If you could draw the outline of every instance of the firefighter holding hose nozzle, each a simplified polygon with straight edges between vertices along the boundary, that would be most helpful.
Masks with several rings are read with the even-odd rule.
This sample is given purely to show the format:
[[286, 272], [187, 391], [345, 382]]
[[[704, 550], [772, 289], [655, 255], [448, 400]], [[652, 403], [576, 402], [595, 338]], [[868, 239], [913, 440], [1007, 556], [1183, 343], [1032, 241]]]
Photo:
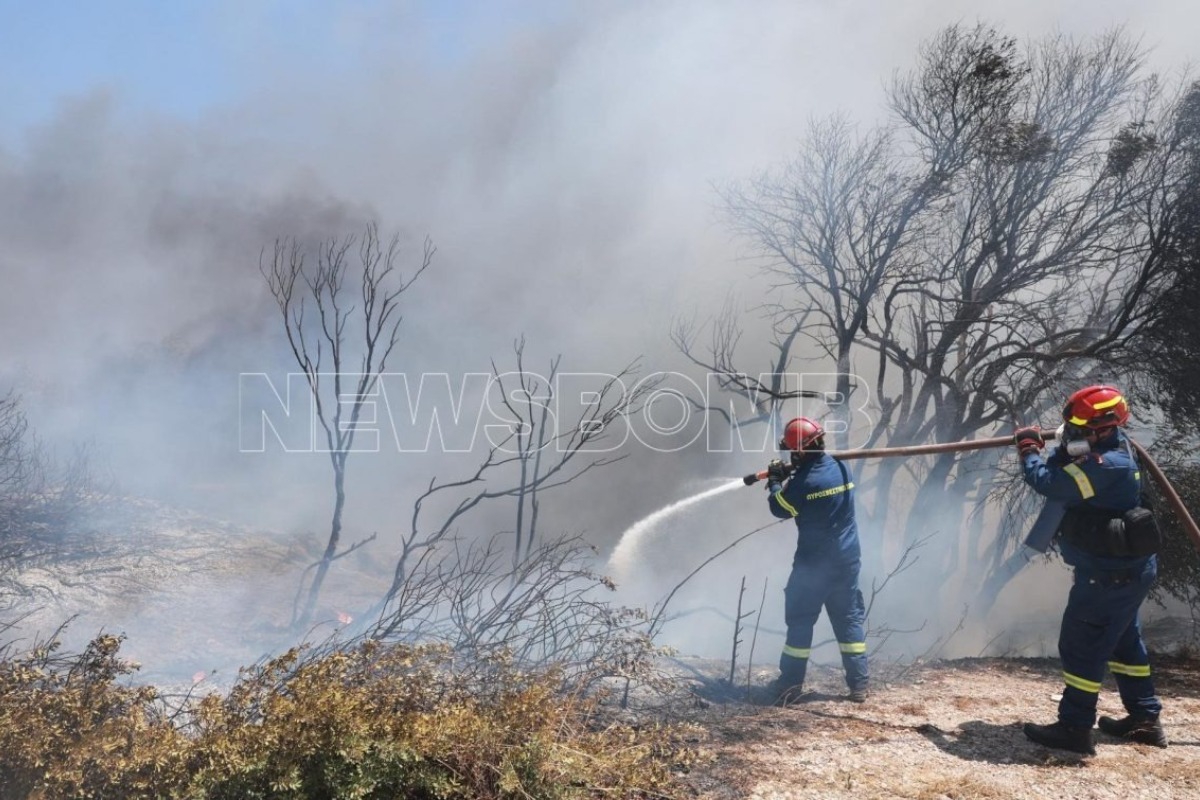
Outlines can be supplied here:
[[1043, 496], [1066, 507], [1056, 532], [1064, 561], [1074, 569], [1074, 579], [1061, 624], [1059, 648], [1065, 684], [1056, 722], [1048, 725], [1025, 724], [1025, 736], [1043, 746], [1094, 755], [1093, 727], [1096, 721], [1098, 696], [1106, 667], [1114, 674], [1127, 716], [1121, 719], [1099, 717], [1099, 730], [1122, 739], [1166, 748], [1167, 740], [1159, 719], [1161, 704], [1155, 693], [1147, 652], [1141, 634], [1138, 612], [1157, 574], [1156, 554], [1160, 539], [1157, 525], [1144, 500], [1140, 469], [1131, 444], [1122, 429], [1129, 417], [1129, 406], [1117, 388], [1106, 385], [1092, 385], [1073, 393], [1065, 404], [1057, 445], [1044, 459], [1040, 452], [1045, 442], [1038, 427], [1018, 428], [1014, 436], [1026, 483]]
[[846, 465], [825, 451], [823, 427], [815, 421], [801, 416], [788, 422], [778, 447], [790, 452], [790, 465], [775, 459], [767, 470], [770, 512], [778, 518], [795, 518], [798, 537], [792, 568], [785, 590], [786, 641], [780, 659], [780, 675], [770, 688], [773, 702], [782, 706], [799, 699], [804, 682], [815, 625], [823, 606], [827, 611], [840, 648], [850, 700], [863, 703], [868, 697], [868, 668], [865, 638], [865, 607], [859, 584], [861, 554], [854, 510], [853, 478]]

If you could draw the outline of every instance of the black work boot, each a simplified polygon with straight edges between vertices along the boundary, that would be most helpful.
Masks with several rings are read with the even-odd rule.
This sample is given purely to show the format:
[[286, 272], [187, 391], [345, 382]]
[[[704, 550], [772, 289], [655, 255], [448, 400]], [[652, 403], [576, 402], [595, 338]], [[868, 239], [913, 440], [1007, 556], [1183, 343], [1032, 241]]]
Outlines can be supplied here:
[[1067, 726], [1060, 721], [1049, 725], [1038, 725], [1031, 723], [1026, 723], [1023, 729], [1026, 736], [1031, 740], [1046, 747], [1066, 750], [1086, 755], [1095, 755], [1095, 751], [1091, 728]]
[[867, 686], [863, 686], [857, 688], [851, 689], [849, 695], [849, 700], [856, 703], [865, 703], [869, 697], [869, 690]]
[[1120, 720], [1105, 716], [1100, 717], [1098, 724], [1100, 730], [1109, 735], [1130, 741], [1164, 748], [1168, 746], [1168, 741], [1158, 717], [1129, 715]]

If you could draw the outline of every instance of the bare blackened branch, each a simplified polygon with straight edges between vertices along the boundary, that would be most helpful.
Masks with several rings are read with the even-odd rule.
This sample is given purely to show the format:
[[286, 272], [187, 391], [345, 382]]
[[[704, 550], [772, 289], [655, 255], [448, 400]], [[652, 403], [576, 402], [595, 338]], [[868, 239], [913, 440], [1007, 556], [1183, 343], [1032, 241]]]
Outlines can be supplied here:
[[[332, 466], [335, 498], [328, 541], [308, 590], [304, 608], [298, 608], [293, 621], [297, 625], [308, 624], [330, 565], [338, 558], [344, 508], [346, 468], [364, 407], [398, 342], [402, 296], [431, 264], [435, 250], [428, 238], [424, 241], [422, 260], [407, 281], [397, 270], [402, 254], [398, 235], [383, 246], [375, 223], [369, 223], [361, 237], [330, 238], [316, 247], [316, 264], [309, 263], [306, 246], [294, 239], [277, 240], [269, 260], [265, 251], [260, 255], [259, 268], [275, 300], [292, 354], [307, 380]], [[353, 274], [357, 275], [359, 304], [353, 304], [346, 284]], [[353, 378], [353, 393], [348, 393], [342, 381]], [[352, 266], [350, 254], [357, 244], [358, 263]], [[352, 374], [345, 373], [346, 368], [358, 370]]]

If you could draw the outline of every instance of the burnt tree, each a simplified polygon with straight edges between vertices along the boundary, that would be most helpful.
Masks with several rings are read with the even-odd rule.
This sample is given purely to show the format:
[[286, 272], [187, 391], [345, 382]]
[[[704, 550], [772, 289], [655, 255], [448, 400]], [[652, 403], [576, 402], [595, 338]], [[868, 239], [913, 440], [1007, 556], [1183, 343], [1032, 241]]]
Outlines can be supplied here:
[[[772, 281], [772, 299], [762, 307], [774, 329], [778, 365], [836, 364], [843, 396], [852, 395], [856, 373], [870, 390], [872, 419], [858, 440], [869, 446], [963, 440], [1010, 429], [1015, 422], [1036, 422], [1059, 402], [1065, 386], [1083, 378], [1116, 380], [1138, 338], [1158, 316], [1158, 301], [1173, 277], [1167, 259], [1183, 147], [1165, 146], [1181, 100], [1145, 70], [1143, 52], [1118, 31], [1079, 43], [1060, 36], [1024, 45], [985, 26], [951, 26], [921, 49], [915, 69], [897, 76], [888, 89], [886, 124], [862, 134], [843, 118], [816, 124], [797, 155], [785, 164], [721, 192], [730, 219]], [[914, 509], [894, 546], [921, 536], [936, 514], [949, 536], [943, 568], [953, 570], [963, 557], [965, 509], [986, 499], [999, 455], [966, 468], [950, 454], [925, 460], [885, 460], [873, 470], [871, 518], [894, 519], [897, 505]], [[706, 364], [736, 375], [737, 319], [719, 318]]]
[[304, 625], [310, 620], [331, 563], [349, 550], [339, 551], [346, 498], [346, 469], [363, 407], [398, 344], [402, 297], [431, 264], [436, 249], [427, 237], [420, 258], [407, 277], [400, 272], [401, 248], [398, 234], [383, 242], [375, 224], [368, 224], [362, 234], [328, 239], [317, 247], [315, 255], [297, 239], [277, 239], [272, 252], [261, 255], [259, 268], [276, 302], [290, 349], [308, 383], [332, 468], [334, 500], [329, 536], [322, 557], [317, 563], [303, 603], [293, 611], [293, 624]]

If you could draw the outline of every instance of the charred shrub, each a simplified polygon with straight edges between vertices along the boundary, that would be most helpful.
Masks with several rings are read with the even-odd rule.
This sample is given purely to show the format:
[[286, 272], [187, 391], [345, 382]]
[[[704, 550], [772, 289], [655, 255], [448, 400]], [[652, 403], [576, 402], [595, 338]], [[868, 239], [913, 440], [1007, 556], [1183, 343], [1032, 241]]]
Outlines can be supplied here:
[[0, 398], [0, 610], [11, 609], [14, 597], [30, 594], [21, 579], [21, 572], [29, 567], [70, 558], [79, 558], [94, 551], [96, 543], [75, 524], [82, 510], [91, 500], [95, 489], [87, 449], [80, 449], [67, 463], [57, 463], [42, 446], [29, 424], [18, 396], [10, 393]]

